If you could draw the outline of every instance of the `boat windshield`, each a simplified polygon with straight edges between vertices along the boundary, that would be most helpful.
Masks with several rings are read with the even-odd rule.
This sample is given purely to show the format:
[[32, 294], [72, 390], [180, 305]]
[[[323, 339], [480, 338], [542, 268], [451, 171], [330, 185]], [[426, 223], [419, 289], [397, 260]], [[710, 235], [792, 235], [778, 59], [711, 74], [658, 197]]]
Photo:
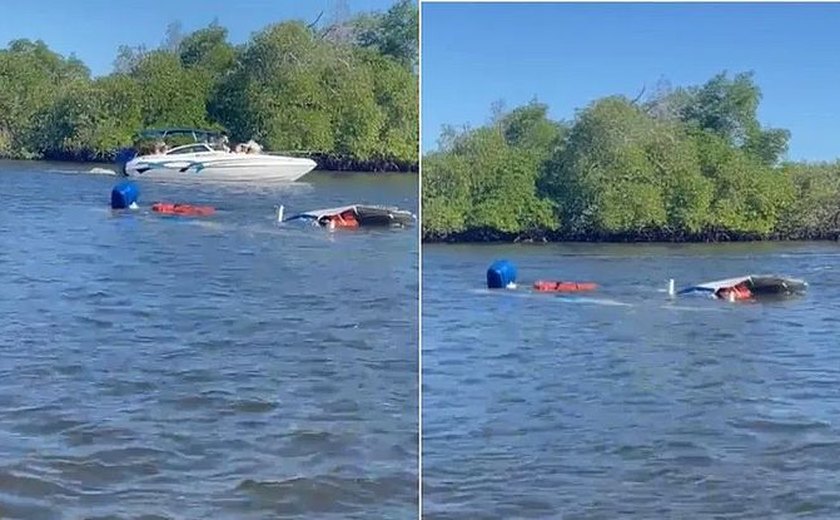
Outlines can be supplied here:
[[164, 128], [160, 129], [150, 129], [144, 130], [138, 133], [138, 137], [144, 139], [165, 139], [171, 137], [189, 137], [195, 142], [208, 142], [214, 139], [220, 138], [224, 135], [220, 132], [191, 128]]
[[199, 153], [206, 152], [210, 152], [214, 151], [211, 147], [206, 144], [202, 143], [194, 144], [181, 146], [174, 148], [170, 150], [165, 153], [166, 155], [189, 154]]

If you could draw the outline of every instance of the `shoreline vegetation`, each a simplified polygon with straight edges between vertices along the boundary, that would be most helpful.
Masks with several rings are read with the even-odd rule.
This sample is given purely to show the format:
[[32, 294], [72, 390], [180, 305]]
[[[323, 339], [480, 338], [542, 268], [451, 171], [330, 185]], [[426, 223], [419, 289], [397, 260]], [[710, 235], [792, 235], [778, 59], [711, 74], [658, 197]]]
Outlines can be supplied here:
[[361, 14], [353, 18], [319, 25], [320, 17], [313, 22], [285, 21], [265, 27], [240, 46], [229, 43], [227, 30], [216, 23], [184, 35], [178, 22], [169, 25], [164, 42], [156, 49], [120, 46], [112, 73], [95, 78], [76, 56], [65, 57], [50, 50], [43, 41], [13, 40], [0, 53], [0, 159], [69, 161], [89, 163], [112, 163], [119, 148], [133, 145], [136, 133], [146, 128], [193, 127], [227, 132], [232, 142], [256, 141], [272, 154], [295, 149], [287, 154], [308, 157], [318, 162], [318, 169], [336, 171], [417, 172], [419, 152], [418, 105], [418, 9], [411, 0], [401, 0], [386, 11]]
[[444, 128], [438, 150], [423, 155], [423, 242], [718, 242], [772, 240], [838, 240], [840, 233], [840, 161], [815, 163], [783, 161], [790, 136], [789, 130], [763, 127], [756, 116], [762, 93], [750, 73], [728, 74], [724, 71], [700, 86], [673, 88], [663, 81], [644, 99], [613, 96], [596, 100], [575, 114], [573, 121], [554, 121], [547, 117], [549, 107], [535, 100], [507, 112], [496, 105], [489, 125], [473, 129]]

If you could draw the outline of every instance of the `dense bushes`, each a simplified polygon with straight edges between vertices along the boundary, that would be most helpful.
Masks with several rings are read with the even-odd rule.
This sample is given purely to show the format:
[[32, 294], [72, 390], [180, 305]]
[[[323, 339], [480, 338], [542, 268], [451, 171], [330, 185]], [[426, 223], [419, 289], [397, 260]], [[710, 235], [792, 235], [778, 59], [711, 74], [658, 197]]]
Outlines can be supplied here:
[[782, 164], [790, 134], [785, 130], [761, 127], [756, 116], [761, 93], [748, 73], [730, 78], [722, 73], [700, 87], [661, 91], [643, 103], [618, 96], [597, 100], [579, 112], [570, 124], [549, 121], [546, 106], [535, 102], [497, 118], [488, 126], [455, 134], [449, 129], [441, 149], [424, 157], [423, 228], [425, 240], [468, 240], [536, 238], [594, 240], [702, 240], [780, 238], [834, 238], [835, 216], [840, 210], [840, 165]]
[[293, 21], [268, 26], [238, 48], [227, 41], [227, 30], [215, 24], [182, 37], [173, 36], [160, 50], [120, 47], [113, 74], [95, 79], [80, 61], [53, 53], [42, 41], [15, 40], [0, 52], [0, 157], [97, 160], [109, 160], [116, 147], [128, 145], [136, 131], [150, 127], [181, 126], [226, 129], [234, 142], [255, 139], [269, 150], [299, 152], [362, 163], [410, 166], [418, 162], [417, 7], [409, 0], [400, 1], [386, 13], [367, 14], [347, 22], [320, 29]]

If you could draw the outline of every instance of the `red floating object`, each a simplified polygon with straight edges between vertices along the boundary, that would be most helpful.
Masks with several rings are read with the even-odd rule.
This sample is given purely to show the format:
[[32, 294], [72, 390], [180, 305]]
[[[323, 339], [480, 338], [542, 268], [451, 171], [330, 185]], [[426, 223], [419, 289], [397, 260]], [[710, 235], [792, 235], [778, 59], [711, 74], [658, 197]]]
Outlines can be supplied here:
[[210, 206], [196, 206], [187, 204], [159, 202], [152, 205], [152, 211], [165, 214], [189, 216], [207, 216], [211, 215], [215, 212], [215, 208]]
[[753, 295], [746, 283], [741, 283], [733, 286], [720, 288], [716, 291], [716, 295], [718, 298], [738, 301], [749, 300], [753, 298]]
[[342, 213], [328, 217], [328, 221], [334, 228], [359, 228], [359, 223], [353, 210], [349, 210]]
[[537, 280], [533, 286], [536, 291], [543, 292], [576, 292], [591, 291], [597, 289], [597, 284], [588, 282], [549, 281], [543, 280]]

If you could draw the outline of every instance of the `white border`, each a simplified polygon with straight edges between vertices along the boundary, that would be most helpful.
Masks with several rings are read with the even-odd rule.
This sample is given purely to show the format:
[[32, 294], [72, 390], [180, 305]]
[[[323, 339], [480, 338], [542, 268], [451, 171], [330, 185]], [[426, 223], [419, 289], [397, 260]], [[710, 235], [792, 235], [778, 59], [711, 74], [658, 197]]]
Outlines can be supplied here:
[[417, 449], [418, 463], [417, 467], [418, 503], [418, 520], [422, 520], [423, 514], [423, 490], [422, 467], [423, 452], [422, 403], [423, 386], [422, 355], [422, 332], [423, 286], [422, 282], [423, 262], [422, 224], [423, 220], [422, 177], [422, 93], [422, 40], [423, 0], [418, 0], [418, 92], [418, 218], [418, 224], [417, 228], [418, 238], [418, 317], [417, 325], [418, 337], [417, 347], [418, 359], [418, 376], [417, 380], [418, 388], [418, 444]]
[[417, 0], [421, 7], [423, 3], [434, 3], [438, 4], [461, 3], [473, 4], [492, 3], [517, 4], [532, 4], [537, 3], [560, 4], [593, 3], [631, 3], [635, 4], [656, 3], [671, 3], [675, 4], [690, 3], [711, 3], [734, 4], [754, 3], [758, 4], [773, 3], [813, 3], [826, 4], [837, 3], [837, 0]]

